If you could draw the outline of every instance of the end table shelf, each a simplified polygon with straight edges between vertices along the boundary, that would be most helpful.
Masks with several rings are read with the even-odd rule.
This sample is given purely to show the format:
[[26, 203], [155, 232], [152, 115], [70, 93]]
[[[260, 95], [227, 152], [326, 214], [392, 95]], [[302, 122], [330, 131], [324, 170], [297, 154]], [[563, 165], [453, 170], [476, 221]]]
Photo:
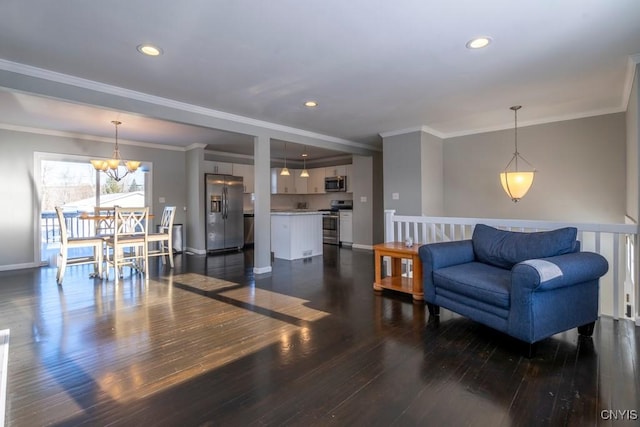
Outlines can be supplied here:
[[[423, 292], [422, 275], [422, 265], [418, 254], [419, 244], [415, 244], [411, 247], [407, 247], [403, 242], [388, 242], [374, 245], [375, 267], [375, 280], [373, 284], [373, 289], [377, 291], [384, 289], [388, 289], [411, 294], [415, 302], [422, 302], [424, 298]], [[391, 257], [391, 275], [386, 277], [382, 277], [382, 257]], [[413, 265], [413, 277], [409, 277], [408, 270], [406, 276], [402, 276], [402, 259], [406, 259], [411, 261]]]

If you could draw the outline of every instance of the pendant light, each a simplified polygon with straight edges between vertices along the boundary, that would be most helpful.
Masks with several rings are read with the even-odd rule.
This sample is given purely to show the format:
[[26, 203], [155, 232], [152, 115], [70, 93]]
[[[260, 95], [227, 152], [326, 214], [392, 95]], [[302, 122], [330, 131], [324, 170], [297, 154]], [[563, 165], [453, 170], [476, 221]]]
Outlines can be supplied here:
[[[115, 120], [110, 122], [115, 125], [115, 146], [111, 159], [103, 160], [104, 159], [92, 160], [90, 161], [96, 170], [104, 172], [109, 177], [118, 182], [127, 175], [136, 171], [142, 162], [130, 160], [126, 161], [122, 160], [119, 149], [118, 142], [118, 126], [123, 123]], [[120, 166], [125, 166], [126, 170], [124, 174], [120, 175]]]
[[[521, 106], [513, 106], [509, 108], [514, 111], [515, 121], [515, 151], [511, 159], [500, 176], [501, 183], [504, 190], [513, 202], [517, 202], [526, 195], [533, 183], [535, 172], [535, 168], [524, 158], [520, 154], [518, 150], [517, 129], [517, 113]], [[520, 171], [518, 161], [521, 160], [531, 167], [531, 171]]]
[[303, 169], [300, 174], [300, 177], [304, 178], [308, 178], [309, 177], [309, 173], [306, 167], [306, 159], [308, 156], [307, 152], [306, 151], [306, 147], [305, 145], [305, 150], [303, 154], [302, 153], [303, 161]]
[[284, 166], [281, 171], [280, 174], [282, 176], [289, 176], [290, 174], [289, 170], [287, 167], [286, 147], [286, 142], [284, 142]]

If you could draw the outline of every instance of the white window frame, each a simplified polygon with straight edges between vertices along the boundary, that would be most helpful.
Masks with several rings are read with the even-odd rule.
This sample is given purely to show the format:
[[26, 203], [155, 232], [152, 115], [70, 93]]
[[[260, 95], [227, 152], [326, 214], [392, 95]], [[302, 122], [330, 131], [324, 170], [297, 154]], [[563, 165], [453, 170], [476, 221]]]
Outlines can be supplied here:
[[[93, 157], [80, 155], [46, 152], [34, 152], [33, 173], [35, 189], [34, 198], [35, 196], [34, 204], [37, 208], [33, 210], [33, 224], [35, 225], [34, 236], [34, 261], [37, 266], [47, 264], [41, 260], [41, 238], [40, 234], [41, 226], [40, 198], [43, 191], [41, 184], [41, 179], [42, 161], [76, 162], [80, 163], [84, 162], [89, 163]], [[148, 171], [144, 174], [145, 180], [144, 184], [145, 188], [145, 206], [152, 206], [153, 196], [152, 198], [153, 162], [144, 161], [145, 166], [148, 166]], [[96, 185], [96, 204], [98, 203], [100, 185]]]

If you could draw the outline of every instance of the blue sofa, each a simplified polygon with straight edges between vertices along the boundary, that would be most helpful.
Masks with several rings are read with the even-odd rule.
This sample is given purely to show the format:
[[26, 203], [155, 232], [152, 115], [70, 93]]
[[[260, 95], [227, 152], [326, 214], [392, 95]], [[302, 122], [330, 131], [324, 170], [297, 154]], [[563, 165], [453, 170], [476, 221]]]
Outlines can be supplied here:
[[424, 295], [431, 316], [439, 315], [439, 307], [443, 307], [530, 344], [534, 343], [560, 332], [576, 327], [581, 335], [591, 336], [598, 314], [599, 278], [608, 271], [608, 262], [599, 254], [581, 251], [576, 228], [570, 227], [544, 232], [514, 232], [501, 230], [482, 224], [477, 224], [470, 240], [426, 244], [418, 249], [423, 265]]

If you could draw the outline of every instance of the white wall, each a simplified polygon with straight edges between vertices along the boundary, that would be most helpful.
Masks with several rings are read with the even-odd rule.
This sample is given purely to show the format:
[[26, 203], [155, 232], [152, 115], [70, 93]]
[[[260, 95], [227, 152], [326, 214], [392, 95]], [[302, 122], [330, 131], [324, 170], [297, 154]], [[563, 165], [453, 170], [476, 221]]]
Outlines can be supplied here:
[[361, 247], [371, 247], [373, 244], [373, 222], [374, 214], [373, 207], [374, 193], [373, 182], [371, 178], [373, 175], [373, 157], [357, 156], [353, 156], [352, 172], [354, 176], [352, 180], [353, 196], [353, 243], [356, 248]]
[[626, 209], [627, 215], [637, 223], [640, 219], [640, 172], [639, 168], [640, 162], [639, 138], [640, 116], [640, 112], [638, 107], [640, 95], [640, 65], [636, 65], [636, 70], [626, 115], [626, 165], [627, 169], [626, 174], [627, 195], [626, 202]]
[[514, 147], [514, 129], [448, 139], [444, 141], [444, 186], [445, 212], [447, 216], [529, 219], [588, 222], [610, 222], [619, 223], [624, 221], [625, 207], [626, 156], [625, 113], [613, 114], [518, 128], [519, 152], [538, 169], [532, 188], [519, 203], [512, 203], [502, 189], [498, 177], [512, 155]]
[[[0, 269], [27, 267], [37, 264], [34, 219], [34, 212], [39, 212], [40, 206], [37, 184], [34, 178], [34, 152], [44, 152], [87, 156], [92, 157], [107, 157], [111, 155], [114, 144], [72, 138], [0, 129], [0, 149], [2, 153], [0, 157], [0, 202]], [[152, 212], [160, 213], [165, 205], [174, 205], [178, 207], [175, 222], [183, 223], [185, 219], [183, 208], [186, 204], [184, 193], [185, 184], [184, 177], [184, 152], [164, 150], [127, 145], [121, 145], [121, 151], [128, 157], [153, 163], [153, 181], [151, 185], [153, 195]], [[164, 205], [157, 202], [160, 195], [166, 199]]]
[[[423, 185], [422, 176], [422, 131], [407, 133], [383, 138], [384, 196], [384, 209], [395, 209], [397, 214], [406, 215], [421, 215], [423, 207], [422, 200]], [[398, 199], [393, 198], [394, 193], [398, 195]]]
[[188, 223], [185, 230], [186, 240], [185, 247], [190, 251], [202, 254], [206, 253], [205, 225], [204, 202], [204, 174], [203, 170], [204, 156], [204, 151], [203, 147], [197, 147], [187, 151], [185, 157], [186, 201], [188, 208], [187, 215]]
[[421, 196], [422, 198], [422, 214], [430, 216], [442, 216], [444, 213], [443, 158], [443, 141], [439, 138], [421, 131], [421, 144], [422, 166], [421, 170], [422, 188]]

